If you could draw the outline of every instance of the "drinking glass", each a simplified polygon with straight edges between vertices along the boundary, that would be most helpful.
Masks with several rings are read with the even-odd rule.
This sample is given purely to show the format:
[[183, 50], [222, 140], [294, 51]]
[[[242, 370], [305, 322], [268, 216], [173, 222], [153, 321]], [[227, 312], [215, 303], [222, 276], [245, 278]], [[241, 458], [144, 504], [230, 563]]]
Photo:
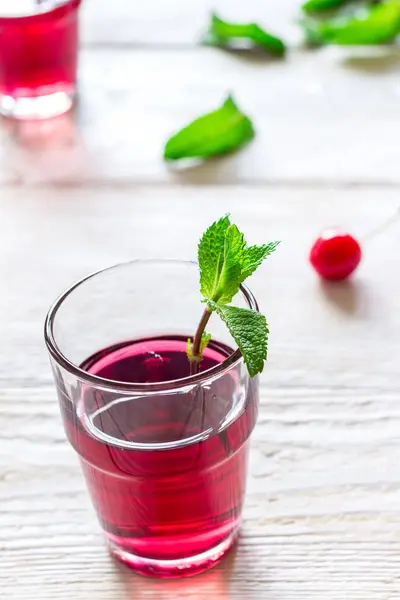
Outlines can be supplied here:
[[[132, 261], [103, 270], [80, 281], [64, 293], [50, 309], [45, 326], [45, 337], [54, 374], [66, 435], [79, 457], [90, 495], [112, 554], [141, 574], [169, 577], [195, 574], [214, 565], [229, 549], [237, 538], [245, 491], [249, 437], [255, 425], [258, 409], [258, 378], [250, 378], [242, 357], [225, 326], [216, 315], [211, 318], [209, 332], [213, 335], [197, 374], [191, 375], [186, 352], [187, 339], [194, 334], [202, 313], [197, 265], [188, 261]], [[243, 285], [235, 304], [258, 310], [254, 296]]]
[[71, 108], [76, 90], [78, 46], [78, 10], [82, 0], [0, 0], [0, 113], [8, 117], [32, 119], [51, 117], [65, 112]]

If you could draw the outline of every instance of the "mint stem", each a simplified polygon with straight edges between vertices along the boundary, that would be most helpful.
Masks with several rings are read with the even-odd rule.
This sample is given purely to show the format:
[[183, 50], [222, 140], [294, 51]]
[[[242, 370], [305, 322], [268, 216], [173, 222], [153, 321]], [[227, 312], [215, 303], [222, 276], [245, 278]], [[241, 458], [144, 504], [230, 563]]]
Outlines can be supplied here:
[[[200, 321], [193, 340], [192, 357], [196, 357], [198, 360], [190, 360], [190, 375], [195, 375], [198, 373], [201, 360], [201, 343], [204, 332], [212, 313], [207, 307], [204, 311]], [[227, 458], [231, 453], [228, 435], [226, 430], [218, 433], [218, 435], [225, 450]], [[202, 418], [205, 418], [204, 394], [202, 395], [203, 401]], [[203, 431], [204, 420], [202, 423], [202, 429]], [[195, 395], [198, 395], [199, 391], [198, 389]]]
[[208, 322], [211, 316], [212, 312], [207, 307], [204, 311], [195, 334], [193, 341], [193, 345], [192, 352], [193, 358], [197, 358], [199, 360], [192, 360], [190, 363], [190, 375], [194, 375], [198, 373], [201, 357], [200, 352], [202, 337]]

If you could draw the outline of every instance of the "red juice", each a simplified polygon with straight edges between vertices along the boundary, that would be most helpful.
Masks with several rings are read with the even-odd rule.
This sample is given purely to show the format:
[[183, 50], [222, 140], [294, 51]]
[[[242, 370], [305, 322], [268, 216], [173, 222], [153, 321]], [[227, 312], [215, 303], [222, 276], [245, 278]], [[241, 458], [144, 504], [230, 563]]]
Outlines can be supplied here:
[[[216, 562], [228, 549], [235, 539], [240, 521], [245, 488], [249, 438], [256, 422], [258, 406], [258, 384], [256, 378], [244, 387], [236, 371], [228, 371], [211, 384], [199, 386], [196, 390], [181, 387], [180, 391], [122, 395], [106, 389], [96, 389], [83, 384], [74, 394], [78, 393], [76, 405], [72, 404], [60, 388], [60, 399], [63, 418], [69, 440], [80, 456], [84, 473], [93, 503], [112, 550], [118, 557], [143, 574], [174, 576], [183, 573], [196, 573]], [[190, 376], [186, 351], [186, 338], [169, 336], [122, 343], [110, 347], [88, 358], [80, 367], [90, 373], [109, 380], [138, 384], [171, 381]], [[207, 370], [225, 360], [232, 352], [227, 346], [213, 342], [205, 351], [200, 371]]]
[[[0, 1], [0, 111], [18, 117], [42, 117], [51, 116], [63, 112], [70, 107], [76, 86], [78, 43], [78, 10], [81, 0], [67, 0], [63, 3], [59, 1], [49, 0], [42, 2], [25, 2], [23, 6], [20, 0], [8, 2], [8, 13], [13, 16], [4, 16], [4, 9]], [[15, 14], [11, 11], [23, 10], [26, 3], [27, 14], [20, 15], [19, 11]]]

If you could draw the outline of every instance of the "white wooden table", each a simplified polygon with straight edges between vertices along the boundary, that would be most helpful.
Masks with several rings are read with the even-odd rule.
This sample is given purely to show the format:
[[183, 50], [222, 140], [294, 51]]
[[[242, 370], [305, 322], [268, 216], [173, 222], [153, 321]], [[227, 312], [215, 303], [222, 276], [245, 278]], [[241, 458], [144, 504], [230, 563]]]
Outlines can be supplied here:
[[[212, 7], [224, 16], [259, 20], [296, 43], [296, 1], [162, 0], [86, 0], [83, 15], [80, 106], [75, 115], [40, 124], [0, 123], [0, 430], [0, 597], [9, 600], [74, 598], [78, 600], [169, 599], [262, 600], [396, 600], [400, 598], [400, 419], [399, 391], [400, 327], [399, 224], [385, 225], [400, 205], [400, 52], [383, 49], [368, 57], [359, 52], [292, 50], [285, 61], [252, 60], [195, 45]], [[260, 419], [254, 435], [243, 535], [237, 550], [216, 569], [191, 580], [162, 582], [140, 578], [114, 563], [107, 554], [74, 455], [65, 440], [42, 336], [42, 325], [47, 308], [56, 295], [77, 278], [100, 267], [136, 256], [195, 257], [195, 241], [210, 221], [229, 211], [253, 243], [279, 238], [285, 243], [251, 283], [271, 324], [270, 361], [262, 378]], [[202, 112], [215, 108], [230, 89], [243, 109], [253, 117], [258, 136], [244, 152], [188, 170], [166, 168], [161, 159], [162, 145], [169, 134]], [[364, 262], [350, 285], [321, 286], [306, 261], [310, 244], [322, 228], [338, 223], [364, 240]]]

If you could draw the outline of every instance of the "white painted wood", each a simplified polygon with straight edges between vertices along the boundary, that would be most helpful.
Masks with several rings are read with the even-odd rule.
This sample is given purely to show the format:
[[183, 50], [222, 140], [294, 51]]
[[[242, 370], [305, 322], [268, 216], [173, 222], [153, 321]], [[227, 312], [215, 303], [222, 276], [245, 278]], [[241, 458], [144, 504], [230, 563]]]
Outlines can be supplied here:
[[[0, 181], [28, 184], [46, 183], [85, 184], [112, 182], [121, 185], [138, 182], [222, 184], [275, 182], [304, 183], [366, 182], [390, 184], [399, 183], [400, 91], [398, 76], [398, 55], [388, 55], [373, 59], [345, 59], [336, 48], [313, 53], [307, 52], [293, 53], [285, 62], [249, 60], [211, 49], [194, 49], [190, 51], [85, 50], [82, 55], [82, 85], [80, 106], [75, 121], [69, 115], [46, 123], [5, 123], [0, 129]], [[197, 116], [219, 106], [229, 91], [233, 92], [239, 104], [254, 120], [257, 137], [246, 149], [234, 155], [194, 166], [179, 167], [166, 165], [162, 159], [163, 145], [171, 134]]]
[[[234, 600], [276, 597], [288, 600], [306, 598], [394, 600], [398, 598], [399, 580], [400, 522], [398, 512], [400, 497], [397, 466], [399, 414], [397, 394], [323, 388], [280, 388], [263, 386], [260, 420], [254, 436], [243, 534], [237, 551], [215, 570], [194, 579], [176, 582], [159, 582], [136, 577], [108, 557], [90, 506], [76, 459], [64, 439], [53, 388], [12, 388], [1, 391], [1, 415], [9, 430], [2, 428], [3, 440], [0, 449], [0, 544], [2, 548], [2, 592], [5, 598], [24, 600], [34, 588], [36, 597], [46, 600], [64, 598], [90, 599], [171, 598], [201, 600], [206, 594], [217, 600]], [[356, 436], [369, 429], [375, 432], [375, 442], [365, 435]], [[354, 432], [352, 439], [342, 434]]]
[[129, 0], [84, 0], [82, 11], [82, 33], [83, 43], [92, 44], [130, 44], [161, 45], [165, 44], [182, 45], [195, 45], [207, 27], [210, 13], [215, 10], [222, 18], [241, 21], [256, 21], [271, 31], [294, 41], [299, 37], [298, 29], [295, 23], [299, 13], [300, 2], [296, 0], [282, 0], [266, 2], [262, 0], [249, 0], [245, 3], [226, 0], [193, 0], [189, 3], [182, 0], [149, 0], [144, 3], [133, 3]]
[[[7, 283], [0, 311], [8, 317], [2, 321], [0, 419], [2, 438], [0, 449], [0, 543], [2, 550], [2, 569], [0, 579], [5, 597], [22, 600], [33, 586], [38, 597], [45, 599], [75, 597], [79, 600], [126, 598], [203, 598], [206, 593], [217, 600], [247, 600], [272, 596], [289, 600], [303, 598], [398, 599], [400, 535], [398, 467], [400, 413], [398, 402], [399, 324], [399, 289], [396, 222], [364, 245], [365, 261], [352, 285], [322, 289], [306, 261], [308, 248], [317, 231], [327, 224], [340, 223], [363, 238], [385, 222], [398, 208], [398, 191], [365, 188], [324, 190], [272, 188], [131, 188], [127, 190], [4, 190], [1, 205], [1, 280]], [[272, 324], [270, 361], [262, 379], [260, 420], [254, 435], [243, 535], [237, 552], [213, 572], [189, 581], [169, 584], [139, 579], [113, 563], [105, 551], [72, 450], [66, 445], [42, 340], [41, 322], [50, 299], [75, 278], [103, 265], [136, 256], [193, 256], [194, 240], [213, 218], [229, 210], [254, 242], [277, 236], [285, 243], [251, 284]]]
[[[366, 187], [325, 189], [272, 187], [133, 187], [123, 189], [2, 188], [0, 202], [0, 277], [3, 292], [0, 297], [1, 328], [0, 363], [0, 507], [1, 589], [6, 599], [23, 600], [33, 591], [42, 600], [72, 597], [79, 599], [188, 598], [201, 600], [206, 594], [218, 600], [251, 600], [270, 596], [286, 600], [309, 599], [398, 600], [400, 535], [398, 468], [400, 410], [398, 404], [399, 325], [398, 222], [386, 227], [384, 223], [398, 211], [398, 190]], [[105, 551], [72, 449], [66, 445], [42, 339], [42, 320], [51, 299], [76, 278], [103, 265], [138, 256], [194, 257], [195, 240], [208, 223], [228, 210], [248, 234], [250, 243], [278, 236], [285, 243], [251, 283], [272, 327], [270, 361], [262, 379], [260, 420], [254, 435], [243, 535], [239, 547], [217, 570], [190, 581], [168, 583], [142, 580], [114, 564]], [[337, 222], [364, 239], [365, 260], [352, 284], [322, 288], [307, 263], [308, 248], [320, 228]]]
[[[400, 290], [398, 247], [399, 221], [386, 222], [399, 211], [399, 52], [379, 49], [367, 59], [365, 50], [292, 51], [283, 62], [247, 58], [195, 46], [212, 8], [227, 18], [257, 20], [296, 44], [298, 32], [292, 23], [299, 3], [294, 0], [233, 2], [226, 0], [149, 0], [143, 5], [124, 0], [85, 0], [82, 21], [81, 101], [76, 114], [41, 123], [0, 122], [0, 597], [6, 599], [75, 600], [204, 600], [400, 600], [399, 434]], [[51, 300], [75, 279], [105, 265], [138, 256], [194, 258], [196, 241], [209, 222], [229, 210], [253, 243], [279, 237], [285, 242], [250, 284], [271, 324], [270, 360], [262, 378], [260, 419], [254, 435], [243, 534], [238, 548], [216, 569], [192, 580], [161, 582], [138, 578], [108, 558], [75, 458], [64, 437], [42, 336], [43, 319]], [[230, 89], [255, 122], [258, 138], [240, 154], [191, 168], [169, 169], [161, 161], [162, 145], [169, 134], [199, 114], [217, 106]], [[311, 242], [323, 227], [339, 224], [363, 240], [364, 261], [352, 283], [322, 287], [307, 263]]]
[[14, 382], [22, 380], [50, 383], [51, 377], [42, 341], [42, 325], [47, 309], [56, 296], [79, 277], [105, 266], [132, 258], [149, 257], [195, 258], [197, 239], [209, 223], [229, 210], [248, 235], [249, 241], [255, 243], [277, 238], [284, 240], [281, 248], [253, 278], [252, 285], [272, 324], [272, 349], [267, 378], [273, 385], [362, 387], [391, 390], [397, 389], [400, 331], [400, 279], [397, 275], [399, 262], [397, 250], [398, 226], [394, 224], [378, 236], [365, 242], [365, 260], [353, 284], [323, 288], [306, 261], [311, 244], [322, 228], [338, 223], [362, 239], [398, 211], [399, 201], [397, 190], [361, 188], [324, 190], [256, 187], [227, 187], [211, 188], [134, 186], [126, 190], [102, 189], [3, 189], [0, 201], [0, 278], [5, 294], [0, 295], [0, 313], [8, 317], [1, 320], [0, 378]]

